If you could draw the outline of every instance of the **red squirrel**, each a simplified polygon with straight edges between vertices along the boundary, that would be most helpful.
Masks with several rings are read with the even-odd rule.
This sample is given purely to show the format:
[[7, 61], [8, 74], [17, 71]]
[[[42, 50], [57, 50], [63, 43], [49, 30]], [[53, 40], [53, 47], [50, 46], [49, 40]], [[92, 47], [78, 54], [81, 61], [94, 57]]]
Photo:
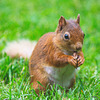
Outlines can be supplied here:
[[[73, 85], [75, 81], [75, 69], [84, 63], [84, 56], [82, 50], [83, 42], [84, 38], [84, 34], [81, 28], [80, 27], [80, 16], [79, 13], [76, 20], [67, 20], [62, 16], [60, 17], [59, 22], [57, 28], [55, 32], [50, 32], [45, 34], [40, 38], [35, 47], [31, 55], [29, 62], [29, 70], [31, 78], [31, 82], [33, 87], [38, 94], [40, 88], [41, 91], [45, 91], [48, 84], [50, 85], [57, 84], [58, 84], [65, 88], [71, 88]], [[43, 85], [42, 87], [39, 83], [38, 85], [38, 80], [42, 85]]]

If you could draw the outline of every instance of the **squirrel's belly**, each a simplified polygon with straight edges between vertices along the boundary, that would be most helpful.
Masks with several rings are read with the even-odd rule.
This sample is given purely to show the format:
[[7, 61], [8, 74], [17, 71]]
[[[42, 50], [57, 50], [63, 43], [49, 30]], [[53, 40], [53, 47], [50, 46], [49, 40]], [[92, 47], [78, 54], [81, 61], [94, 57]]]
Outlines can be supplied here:
[[71, 80], [73, 77], [74, 79], [75, 72], [75, 68], [73, 66], [69, 65], [65, 66], [67, 67], [60, 68], [56, 68], [52, 66], [44, 66], [45, 71], [49, 74], [49, 80], [53, 83], [61, 85], [61, 86], [66, 88], [70, 86]]

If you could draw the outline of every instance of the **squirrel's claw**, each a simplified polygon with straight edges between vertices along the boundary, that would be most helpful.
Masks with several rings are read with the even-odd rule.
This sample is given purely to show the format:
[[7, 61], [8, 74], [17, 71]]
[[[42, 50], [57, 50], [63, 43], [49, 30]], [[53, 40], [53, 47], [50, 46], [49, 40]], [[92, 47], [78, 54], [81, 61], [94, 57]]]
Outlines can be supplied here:
[[77, 58], [78, 64], [78, 66], [80, 66], [84, 63], [85, 59], [83, 57], [79, 56], [78, 60]]

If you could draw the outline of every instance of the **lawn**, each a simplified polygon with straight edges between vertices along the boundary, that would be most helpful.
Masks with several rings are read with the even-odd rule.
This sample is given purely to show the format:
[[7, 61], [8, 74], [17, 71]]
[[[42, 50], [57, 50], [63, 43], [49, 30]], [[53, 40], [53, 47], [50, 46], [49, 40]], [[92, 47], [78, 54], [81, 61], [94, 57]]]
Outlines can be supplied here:
[[[7, 100], [11, 99], [12, 100], [43, 100], [65, 100], [70, 98], [70, 100], [85, 100], [83, 99], [92, 100], [99, 100], [100, 98], [100, 0], [0, 0], [0, 100]], [[2, 54], [2, 51], [5, 47], [7, 42], [10, 41], [21, 39], [28, 39], [34, 41], [34, 40], [38, 41], [38, 40], [44, 33], [49, 32], [55, 31], [56, 28], [60, 17], [62, 15], [67, 19], [72, 19], [76, 18], [79, 13], [80, 15], [80, 24], [82, 29], [85, 34], [85, 36], [83, 50], [85, 58], [85, 62], [81, 67], [80, 65], [80, 69], [77, 73], [76, 78], [76, 83], [74, 86], [73, 91], [71, 88], [67, 94], [66, 94], [64, 89], [62, 88], [58, 89], [58, 90], [53, 87], [52, 90], [48, 90], [45, 95], [42, 92], [39, 97], [36, 95], [35, 91], [31, 88], [29, 84], [30, 80], [28, 65], [28, 59], [24, 60], [23, 58], [17, 59], [12, 59], [8, 56], [6, 54]], [[55, 95], [53, 94], [55, 91]], [[64, 91], [63, 93], [61, 92]]]

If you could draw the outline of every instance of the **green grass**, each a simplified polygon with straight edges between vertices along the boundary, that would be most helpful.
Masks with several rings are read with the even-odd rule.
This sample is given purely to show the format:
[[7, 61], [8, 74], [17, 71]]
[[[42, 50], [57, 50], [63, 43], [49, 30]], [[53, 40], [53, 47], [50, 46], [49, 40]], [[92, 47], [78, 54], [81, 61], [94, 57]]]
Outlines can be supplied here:
[[[70, 98], [72, 100], [85, 100], [83, 99], [92, 100], [96, 100], [100, 99], [100, 0], [0, 0], [0, 100], [6, 99], [19, 100], [31, 100], [29, 99], [38, 100], [60, 100], [64, 98], [66, 99]], [[5, 54], [3, 55], [1, 51], [3, 50], [6, 45], [7, 42], [10, 41], [24, 38], [27, 39], [34, 40], [38, 40], [44, 33], [48, 32], [55, 31], [56, 28], [60, 17], [62, 15], [67, 19], [72, 18], [72, 19], [77, 17], [78, 13], [80, 14], [81, 18], [81, 24], [80, 22], [81, 27], [85, 34], [85, 36], [83, 50], [85, 58], [85, 62], [80, 68], [80, 69], [77, 74], [76, 79], [76, 83], [72, 91], [71, 88], [67, 94], [65, 92], [61, 93], [62, 91], [66, 91], [62, 89], [62, 88], [58, 90], [53, 87], [52, 90], [48, 90], [45, 95], [42, 92], [39, 97], [36, 94], [29, 84], [30, 80], [28, 65], [28, 60], [20, 59], [12, 59]], [[55, 95], [52, 93], [55, 92]]]

